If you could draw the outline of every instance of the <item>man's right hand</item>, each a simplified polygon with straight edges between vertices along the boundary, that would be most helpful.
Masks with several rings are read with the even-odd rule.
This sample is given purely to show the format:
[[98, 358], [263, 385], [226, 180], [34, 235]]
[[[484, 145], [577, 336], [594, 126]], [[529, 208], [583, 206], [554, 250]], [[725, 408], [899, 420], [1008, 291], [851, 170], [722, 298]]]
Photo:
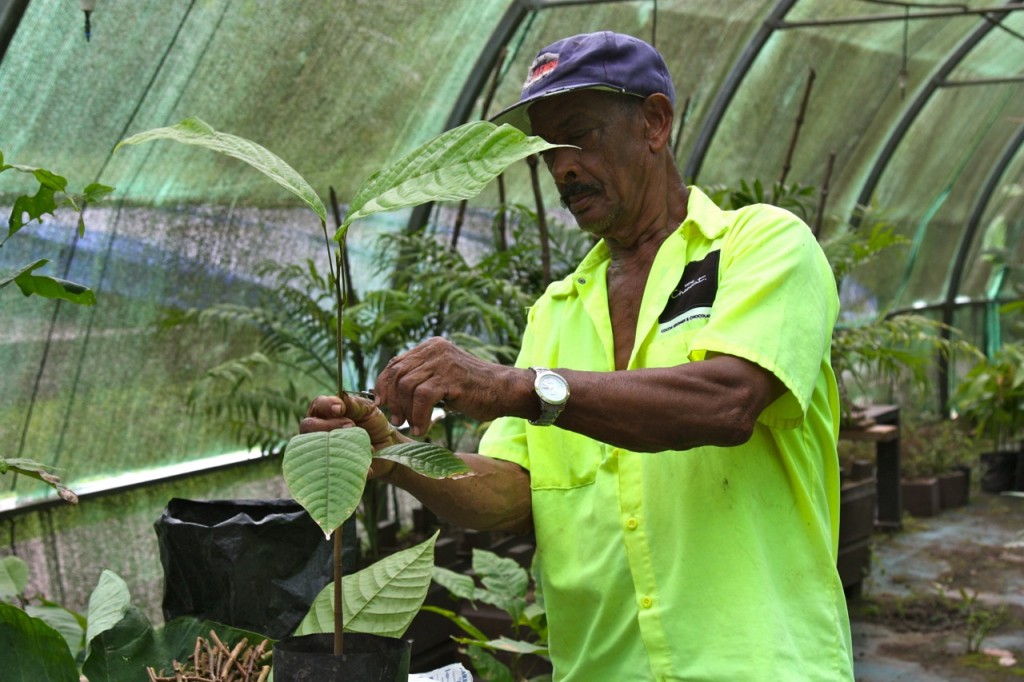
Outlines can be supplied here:
[[[385, 415], [368, 399], [346, 394], [344, 399], [331, 395], [319, 396], [310, 403], [306, 416], [299, 424], [300, 433], [306, 433], [356, 427], [364, 429], [368, 433], [374, 452], [391, 445], [412, 440], [402, 436], [390, 423]], [[368, 478], [389, 475], [397, 463], [387, 460], [374, 459]]]

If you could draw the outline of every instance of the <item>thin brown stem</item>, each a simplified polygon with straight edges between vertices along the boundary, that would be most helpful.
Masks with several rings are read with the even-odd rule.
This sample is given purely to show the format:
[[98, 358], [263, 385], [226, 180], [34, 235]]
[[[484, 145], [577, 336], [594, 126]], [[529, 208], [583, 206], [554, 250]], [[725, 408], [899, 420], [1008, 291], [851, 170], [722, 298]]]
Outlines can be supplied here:
[[825, 173], [819, 193], [819, 199], [813, 229], [813, 233], [817, 241], [820, 237], [823, 224], [826, 204], [829, 192], [831, 176], [833, 171], [836, 153], [832, 152], [829, 156]]
[[773, 189], [772, 204], [778, 199], [777, 192], [778, 188], [784, 185], [791, 167], [792, 160], [799, 137], [800, 132], [804, 121], [805, 115], [816, 74], [812, 67], [808, 72], [808, 76], [804, 91], [804, 95], [794, 124], [794, 128], [781, 173], [777, 186]]
[[679, 118], [673, 145], [673, 155], [678, 156], [679, 147], [682, 134], [689, 111], [692, 96], [688, 96], [683, 104], [679, 114]]
[[497, 218], [495, 241], [495, 248], [499, 251], [505, 251], [508, 249], [507, 232], [507, 200], [505, 184], [503, 175], [499, 175], [497, 179], [499, 199], [499, 212]]
[[456, 251], [468, 203], [468, 200], [462, 200], [459, 205], [455, 221], [453, 226], [452, 235], [450, 243], [450, 247], [452, 251]]
[[341, 534], [336, 530], [333, 534], [334, 593], [333, 599], [334, 621], [334, 655], [343, 655], [343, 622], [342, 579], [343, 575], [342, 560], [343, 539]]
[[538, 173], [538, 160], [537, 155], [531, 155], [526, 158], [530, 170], [533, 192], [537, 209], [537, 219], [541, 250], [542, 280], [545, 287], [551, 282], [550, 242]]

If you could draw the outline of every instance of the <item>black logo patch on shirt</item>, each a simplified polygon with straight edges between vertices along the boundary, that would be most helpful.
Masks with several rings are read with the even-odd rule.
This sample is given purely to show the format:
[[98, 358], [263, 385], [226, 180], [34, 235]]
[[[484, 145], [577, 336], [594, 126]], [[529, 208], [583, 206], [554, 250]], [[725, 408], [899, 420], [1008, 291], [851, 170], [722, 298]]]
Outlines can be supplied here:
[[709, 318], [712, 305], [717, 297], [720, 250], [711, 251], [703, 260], [688, 263], [685, 267], [680, 281], [670, 296], [665, 308], [659, 316], [659, 332], [664, 333], [694, 319]]

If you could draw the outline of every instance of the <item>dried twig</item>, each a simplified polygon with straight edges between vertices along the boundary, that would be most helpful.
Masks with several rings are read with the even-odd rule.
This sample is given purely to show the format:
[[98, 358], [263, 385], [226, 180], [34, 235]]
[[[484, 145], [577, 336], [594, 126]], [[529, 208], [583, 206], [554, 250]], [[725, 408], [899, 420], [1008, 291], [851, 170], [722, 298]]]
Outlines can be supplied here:
[[268, 640], [264, 640], [254, 647], [250, 646], [247, 639], [243, 638], [230, 649], [220, 639], [215, 632], [211, 631], [209, 640], [198, 636], [189, 666], [173, 660], [171, 674], [167, 674], [162, 670], [158, 672], [150, 666], [146, 669], [150, 682], [266, 682], [270, 672], [268, 645]]

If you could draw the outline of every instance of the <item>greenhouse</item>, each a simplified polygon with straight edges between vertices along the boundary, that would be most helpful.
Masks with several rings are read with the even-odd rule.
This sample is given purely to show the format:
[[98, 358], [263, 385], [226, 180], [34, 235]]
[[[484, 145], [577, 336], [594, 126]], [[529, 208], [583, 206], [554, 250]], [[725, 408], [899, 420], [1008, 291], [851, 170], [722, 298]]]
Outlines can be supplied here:
[[493, 680], [497, 681], [748, 680], [979, 682], [1024, 677], [1024, 1], [991, 0], [0, 0], [0, 384], [0, 678], [7, 680]]

